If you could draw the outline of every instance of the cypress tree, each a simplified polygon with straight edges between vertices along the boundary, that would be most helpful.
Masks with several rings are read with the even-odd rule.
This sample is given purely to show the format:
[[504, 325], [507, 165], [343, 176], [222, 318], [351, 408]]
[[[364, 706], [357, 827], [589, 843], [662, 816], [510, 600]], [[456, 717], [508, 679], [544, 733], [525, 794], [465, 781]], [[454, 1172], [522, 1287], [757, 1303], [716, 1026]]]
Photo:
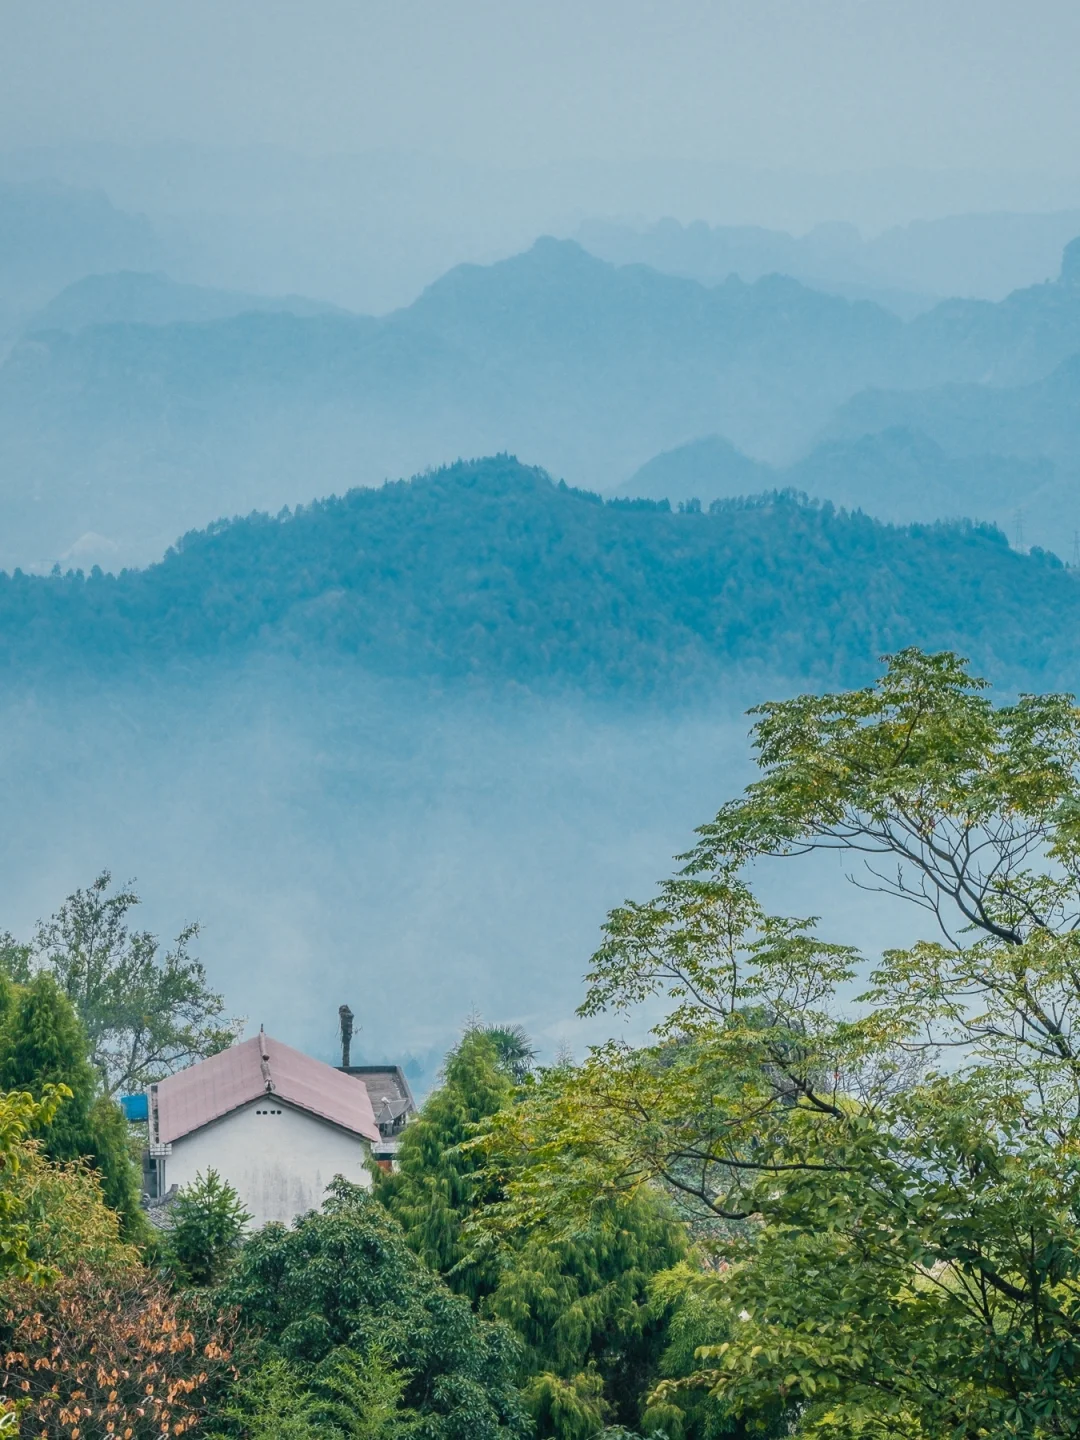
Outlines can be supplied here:
[[91, 1063], [86, 1034], [72, 1006], [49, 974], [39, 974], [23, 987], [7, 985], [6, 1000], [0, 1000], [0, 1089], [28, 1091], [37, 1098], [46, 1084], [64, 1084], [73, 1092], [38, 1136], [47, 1156], [60, 1161], [84, 1158], [100, 1172], [105, 1200], [120, 1214], [126, 1235], [141, 1234], [145, 1224], [139, 1207], [137, 1178], [129, 1147], [126, 1122], [119, 1108], [99, 1093], [98, 1079]]
[[445, 1060], [443, 1085], [428, 1098], [419, 1116], [405, 1128], [399, 1149], [397, 1172], [376, 1174], [376, 1194], [401, 1224], [411, 1248], [432, 1268], [444, 1276], [451, 1287], [475, 1301], [487, 1292], [495, 1279], [489, 1266], [477, 1258], [462, 1237], [462, 1223], [477, 1207], [496, 1197], [487, 1193], [477, 1159], [457, 1148], [473, 1134], [478, 1123], [511, 1101], [515, 1085], [500, 1066], [496, 1042], [485, 1031], [471, 1029]]

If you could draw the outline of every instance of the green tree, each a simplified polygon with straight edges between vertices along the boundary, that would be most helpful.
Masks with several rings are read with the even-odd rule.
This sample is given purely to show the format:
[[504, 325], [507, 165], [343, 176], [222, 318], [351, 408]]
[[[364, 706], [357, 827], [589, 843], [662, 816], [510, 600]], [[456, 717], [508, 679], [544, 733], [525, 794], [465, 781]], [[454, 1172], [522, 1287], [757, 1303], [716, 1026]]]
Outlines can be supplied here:
[[[537, 1097], [498, 1117], [493, 1145], [521, 1161], [508, 1186], [510, 1209], [556, 1228], [604, 1196], [659, 1181], [700, 1214], [716, 1263], [692, 1282], [715, 1313], [715, 1338], [700, 1349], [694, 1381], [743, 1416], [760, 1415], [781, 1396], [805, 1435], [972, 1439], [989, 1436], [1046, 1437], [1076, 1433], [1080, 1418], [1080, 909], [1080, 715], [1069, 696], [1025, 696], [997, 708], [956, 657], [904, 651], [874, 687], [762, 706], [755, 734], [763, 776], [705, 826], [683, 872], [648, 902], [614, 910], [593, 966], [585, 1013], [627, 1009], [663, 992], [671, 1004], [649, 1047], [601, 1046], [561, 1095]], [[818, 939], [812, 922], [765, 915], [745, 881], [748, 867], [769, 857], [795, 857], [825, 846], [867, 862], [860, 880], [923, 908], [934, 930], [915, 944], [884, 952], [856, 1010], [843, 1002], [864, 963], [852, 949]], [[657, 1387], [657, 1406], [680, 1393], [678, 1380]]]
[[278, 1356], [271, 1356], [240, 1376], [221, 1412], [221, 1420], [243, 1440], [402, 1440], [420, 1432], [421, 1417], [402, 1403], [408, 1375], [388, 1365], [375, 1350], [363, 1358], [346, 1349], [336, 1350], [314, 1372], [306, 1371]]
[[242, 1323], [263, 1338], [268, 1352], [299, 1368], [311, 1385], [335, 1353], [348, 1349], [368, 1364], [375, 1357], [392, 1370], [408, 1372], [401, 1405], [423, 1417], [423, 1434], [434, 1440], [510, 1440], [528, 1430], [515, 1385], [519, 1356], [512, 1334], [501, 1324], [477, 1318], [466, 1299], [455, 1294], [411, 1252], [401, 1229], [372, 1195], [337, 1178], [321, 1211], [302, 1216], [290, 1230], [272, 1223], [248, 1239], [220, 1294], [224, 1305], [237, 1307]]
[[478, 1124], [511, 1101], [515, 1086], [502, 1063], [496, 1040], [481, 1028], [470, 1029], [444, 1062], [443, 1083], [428, 1097], [420, 1114], [403, 1130], [395, 1172], [380, 1172], [375, 1179], [375, 1192], [399, 1222], [411, 1247], [431, 1268], [444, 1276], [452, 1287], [475, 1301], [491, 1289], [497, 1274], [490, 1252], [477, 1255], [473, 1239], [463, 1234], [466, 1221], [478, 1208], [499, 1194], [484, 1177], [481, 1159], [462, 1147], [475, 1134]]
[[35, 1153], [26, 1147], [31, 1135], [53, 1120], [60, 1105], [71, 1096], [63, 1087], [43, 1086], [37, 1099], [24, 1090], [0, 1094], [0, 1281], [10, 1278], [37, 1280], [53, 1256], [34, 1252], [34, 1231], [35, 1211], [24, 1170], [27, 1163], [33, 1163]]
[[234, 1188], [221, 1178], [217, 1171], [211, 1168], [204, 1174], [197, 1174], [195, 1181], [179, 1190], [170, 1209], [171, 1228], [165, 1238], [164, 1251], [171, 1266], [181, 1280], [196, 1286], [206, 1286], [220, 1283], [230, 1265], [237, 1256], [245, 1227], [252, 1217], [242, 1204]]
[[[642, 1392], [663, 1348], [664, 1314], [649, 1303], [651, 1277], [680, 1259], [686, 1244], [673, 1216], [653, 1191], [596, 1206], [577, 1234], [555, 1241], [518, 1230], [497, 1246], [475, 1222], [480, 1214], [502, 1201], [502, 1178], [489, 1169], [476, 1139], [485, 1121], [514, 1104], [516, 1093], [509, 1074], [521, 1055], [533, 1053], [526, 1037], [513, 1034], [514, 1048], [508, 1064], [502, 1030], [476, 1029], [469, 1030], [446, 1061], [442, 1083], [403, 1134], [397, 1172], [377, 1180], [377, 1192], [402, 1225], [411, 1246], [486, 1314], [504, 1320], [523, 1340], [522, 1380], [548, 1373], [552, 1386], [527, 1391], [547, 1418], [537, 1423], [563, 1426], [549, 1433], [571, 1440], [586, 1415], [636, 1419]], [[560, 1090], [563, 1072], [555, 1068], [535, 1082], [546, 1092]]]
[[140, 1238], [145, 1225], [140, 1207], [138, 1179], [130, 1150], [126, 1123], [118, 1106], [98, 1092], [97, 1076], [90, 1062], [86, 1034], [72, 1006], [51, 976], [39, 973], [26, 985], [11, 988], [6, 1013], [0, 1029], [0, 1086], [9, 1090], [24, 1090], [39, 1099], [60, 1085], [66, 1087], [70, 1097], [38, 1132], [46, 1156], [59, 1161], [86, 1160], [100, 1172], [106, 1202], [121, 1215], [127, 1235]]
[[224, 1021], [223, 997], [209, 989], [203, 965], [188, 952], [199, 931], [197, 925], [187, 925], [165, 953], [153, 933], [129, 928], [129, 913], [141, 902], [130, 887], [110, 892], [112, 878], [106, 870], [87, 888], [72, 893], [53, 917], [38, 924], [30, 944], [21, 945], [9, 935], [0, 938], [0, 956], [11, 978], [25, 982], [41, 972], [52, 976], [75, 1008], [88, 1036], [91, 1058], [108, 1096], [142, 1087], [190, 1063], [227, 1047], [235, 1037], [235, 1024]]
[[526, 1031], [520, 1024], [484, 1026], [484, 1032], [493, 1042], [499, 1064], [516, 1084], [522, 1084], [532, 1071], [538, 1053]]

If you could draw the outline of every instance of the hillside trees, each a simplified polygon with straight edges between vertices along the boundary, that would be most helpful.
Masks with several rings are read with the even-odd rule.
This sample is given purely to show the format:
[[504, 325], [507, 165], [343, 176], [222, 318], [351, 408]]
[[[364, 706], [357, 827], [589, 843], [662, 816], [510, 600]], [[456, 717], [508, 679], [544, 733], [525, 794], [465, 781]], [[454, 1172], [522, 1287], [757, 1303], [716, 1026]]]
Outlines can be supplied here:
[[[518, 1222], [554, 1230], [597, 1202], [659, 1182], [700, 1218], [717, 1266], [688, 1282], [713, 1314], [714, 1339], [699, 1350], [694, 1382], [742, 1414], [784, 1398], [804, 1435], [974, 1439], [983, 1435], [1041, 1437], [1075, 1433], [1080, 1410], [1080, 1180], [1075, 1163], [1080, 1117], [1080, 714], [1067, 696], [1026, 696], [997, 707], [953, 655], [897, 654], [876, 686], [836, 695], [808, 696], [759, 708], [755, 736], [763, 776], [703, 827], [684, 871], [649, 900], [614, 910], [593, 966], [585, 1011], [626, 1010], [663, 993], [670, 1007], [648, 1047], [602, 1046], [561, 1093], [538, 1096], [495, 1120], [494, 1156]], [[930, 924], [924, 939], [882, 955], [856, 1011], [842, 1003], [863, 966], [854, 949], [820, 938], [812, 921], [766, 915], [746, 882], [752, 865], [825, 847], [866, 862], [861, 881], [921, 907]], [[657, 1387], [656, 1405], [679, 1401], [679, 1381]]]
[[552, 482], [544, 472], [499, 455], [373, 489], [358, 489], [280, 516], [252, 515], [187, 535], [159, 564], [118, 574], [0, 575], [0, 670], [50, 684], [101, 670], [138, 677], [172, 662], [231, 667], [241, 655], [281, 653], [359, 665], [377, 675], [663, 700], [707, 695], [737, 667], [835, 685], [865, 682], [883, 648], [960, 646], [993, 676], [1042, 686], [1077, 672], [1080, 592], [1073, 575], [1047, 554], [1020, 555], [993, 527], [965, 523], [895, 527], [784, 492], [716, 503], [708, 514], [617, 504]]

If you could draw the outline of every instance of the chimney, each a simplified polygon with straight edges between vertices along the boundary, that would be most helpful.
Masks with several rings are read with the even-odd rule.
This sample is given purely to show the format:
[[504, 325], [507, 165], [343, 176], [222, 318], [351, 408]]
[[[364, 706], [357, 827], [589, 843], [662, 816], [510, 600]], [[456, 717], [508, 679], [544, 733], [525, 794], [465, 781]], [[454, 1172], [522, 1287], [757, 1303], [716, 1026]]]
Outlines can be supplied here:
[[351, 1041], [354, 1031], [354, 1016], [348, 1004], [341, 1004], [339, 1008], [339, 1012], [342, 1054], [341, 1069], [348, 1069], [350, 1065], [350, 1049]]

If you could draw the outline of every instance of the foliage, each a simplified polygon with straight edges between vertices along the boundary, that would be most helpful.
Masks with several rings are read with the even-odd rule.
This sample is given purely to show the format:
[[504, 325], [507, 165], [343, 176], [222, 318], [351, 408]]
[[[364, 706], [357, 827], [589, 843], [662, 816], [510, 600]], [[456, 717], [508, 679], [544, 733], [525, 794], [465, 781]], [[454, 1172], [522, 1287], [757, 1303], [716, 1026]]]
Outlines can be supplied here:
[[164, 1247], [169, 1263], [180, 1279], [196, 1286], [206, 1286], [220, 1283], [231, 1263], [235, 1260], [245, 1227], [252, 1217], [245, 1209], [233, 1187], [211, 1168], [205, 1174], [197, 1173], [195, 1181], [179, 1190], [170, 1208], [172, 1227], [165, 1238]]
[[52, 976], [74, 1006], [88, 1037], [92, 1061], [108, 1096], [141, 1088], [184, 1066], [227, 1047], [235, 1037], [235, 1026], [223, 1023], [223, 998], [209, 989], [202, 964], [188, 950], [198, 933], [198, 925], [187, 925], [164, 955], [154, 934], [129, 929], [128, 916], [140, 899], [130, 887], [110, 892], [111, 875], [104, 870], [87, 889], [76, 890], [50, 919], [40, 922], [29, 945], [20, 945], [9, 935], [0, 939], [0, 953], [12, 978], [25, 982], [41, 972]]
[[23, 1168], [28, 1159], [27, 1141], [30, 1135], [52, 1120], [58, 1107], [70, 1094], [64, 1087], [45, 1085], [37, 1100], [25, 1091], [0, 1093], [0, 1280], [11, 1277], [30, 1281], [41, 1277], [42, 1266], [32, 1250], [34, 1213], [29, 1201]]
[[[685, 871], [651, 901], [614, 910], [591, 975], [585, 1012], [626, 1009], [665, 993], [672, 1007], [647, 1048], [602, 1047], [561, 1094], [544, 1094], [498, 1117], [492, 1146], [501, 1173], [517, 1157], [501, 1222], [567, 1224], [584, 1207], [657, 1179], [702, 1218], [702, 1236], [722, 1262], [693, 1281], [717, 1322], [693, 1380], [742, 1415], [758, 1414], [779, 1396], [799, 1415], [800, 1434], [964, 1439], [1075, 1434], [1080, 1405], [1080, 1071], [1078, 929], [1080, 895], [1080, 714], [1067, 696], [1026, 696], [997, 708], [953, 655], [897, 654], [877, 685], [841, 695], [809, 696], [760, 708], [755, 735], [764, 776], [702, 829]], [[742, 878], [751, 862], [829, 847], [867, 859], [862, 882], [922, 907], [937, 933], [884, 954], [855, 1013], [840, 1003], [861, 963], [850, 948], [819, 940], [811, 922], [766, 916]], [[657, 1387], [659, 1405], [682, 1390], [676, 1380]]]
[[494, 1044], [499, 1066], [508, 1074], [515, 1084], [522, 1084], [531, 1072], [538, 1053], [526, 1031], [521, 1025], [506, 1024], [484, 1027], [484, 1032]]
[[456, 1296], [411, 1251], [400, 1228], [368, 1192], [337, 1179], [322, 1210], [301, 1217], [291, 1229], [269, 1224], [248, 1240], [222, 1291], [225, 1302], [236, 1305], [244, 1325], [264, 1336], [269, 1351], [300, 1367], [320, 1367], [334, 1352], [348, 1348], [368, 1362], [375, 1353], [392, 1369], [408, 1371], [403, 1403], [423, 1416], [423, 1434], [431, 1440], [494, 1440], [526, 1433], [514, 1383], [519, 1357], [513, 1337], [501, 1324], [477, 1319], [464, 1297]]
[[399, 1146], [396, 1171], [375, 1176], [375, 1192], [399, 1222], [410, 1245], [432, 1269], [442, 1274], [453, 1288], [475, 1300], [490, 1290], [496, 1276], [491, 1255], [475, 1255], [473, 1242], [462, 1232], [469, 1215], [497, 1194], [486, 1181], [476, 1157], [460, 1147], [474, 1135], [477, 1124], [510, 1102], [514, 1088], [493, 1035], [479, 1028], [470, 1029], [445, 1061], [442, 1084], [428, 1097], [420, 1114], [404, 1129]]
[[137, 1239], [144, 1231], [137, 1177], [129, 1148], [126, 1122], [117, 1105], [98, 1093], [98, 1080], [89, 1059], [86, 1035], [70, 1003], [51, 976], [41, 972], [25, 986], [8, 986], [6, 1013], [0, 1025], [0, 1085], [7, 1089], [23, 1089], [40, 1098], [52, 1087], [65, 1086], [69, 1099], [37, 1132], [47, 1157], [62, 1161], [88, 1160], [100, 1173], [107, 1203], [120, 1213], [128, 1235]]
[[357, 662], [376, 673], [670, 698], [673, 693], [707, 693], [736, 666], [836, 684], [864, 682], [883, 648], [959, 646], [995, 675], [1049, 684], [1077, 671], [1080, 591], [1062, 567], [1012, 551], [1000, 531], [966, 524], [893, 527], [780, 492], [752, 501], [722, 501], [708, 514], [622, 507], [552, 483], [548, 475], [501, 456], [316, 503], [274, 518], [256, 515], [189, 534], [160, 564], [119, 574], [0, 575], [0, 662], [24, 673], [131, 664], [141, 674], [170, 660], [227, 659], [264, 648]]
[[553, 1374], [545, 1372], [533, 1376], [525, 1387], [524, 1394], [525, 1402], [534, 1424], [537, 1440], [593, 1440], [603, 1429], [611, 1410], [604, 1397], [603, 1379], [594, 1372], [580, 1373], [567, 1380]]
[[83, 1265], [43, 1289], [24, 1282], [8, 1285], [3, 1296], [4, 1355], [0, 1391], [9, 1401], [21, 1402], [21, 1428], [50, 1440], [79, 1440], [83, 1436], [126, 1436], [128, 1440], [159, 1440], [163, 1434], [182, 1435], [198, 1429], [229, 1371], [230, 1341], [227, 1325], [209, 1315], [184, 1310], [148, 1273], [137, 1266], [110, 1276]]
[[[551, 1433], [573, 1437], [582, 1415], [636, 1417], [639, 1399], [663, 1346], [664, 1317], [648, 1301], [651, 1276], [675, 1262], [683, 1253], [682, 1233], [657, 1196], [644, 1193], [621, 1203], [598, 1207], [577, 1233], [553, 1243], [548, 1235], [517, 1234], [497, 1247], [475, 1223], [477, 1216], [500, 1201], [503, 1182], [486, 1164], [475, 1139], [484, 1121], [514, 1102], [514, 1092], [506, 1079], [507, 1059], [499, 1030], [472, 1029], [446, 1059], [442, 1086], [429, 1097], [421, 1114], [403, 1133], [397, 1173], [377, 1179], [377, 1193], [402, 1225], [410, 1244], [487, 1315], [504, 1320], [523, 1341], [522, 1378], [549, 1374], [548, 1390], [532, 1379], [525, 1400], [544, 1406], [545, 1424], [565, 1425]], [[511, 1069], [521, 1051], [532, 1053], [526, 1037], [515, 1035]], [[537, 1082], [547, 1089], [559, 1086], [559, 1071], [550, 1071]]]
[[32, 1142], [22, 1147], [18, 1172], [11, 1189], [22, 1205], [30, 1234], [29, 1255], [35, 1263], [67, 1275], [83, 1264], [103, 1276], [136, 1266], [139, 1256], [137, 1248], [122, 1238], [120, 1216], [106, 1203], [100, 1174], [81, 1160], [50, 1161], [41, 1153], [39, 1144]]
[[241, 1440], [401, 1440], [420, 1433], [420, 1417], [402, 1404], [407, 1375], [389, 1366], [375, 1350], [363, 1359], [348, 1349], [335, 1350], [312, 1374], [278, 1356], [270, 1356], [236, 1382], [220, 1417]]
[[524, 1374], [551, 1373], [573, 1385], [584, 1383], [589, 1394], [595, 1381], [605, 1414], [626, 1421], [637, 1420], [642, 1396], [655, 1376], [665, 1341], [668, 1308], [650, 1301], [650, 1284], [657, 1273], [677, 1262], [684, 1252], [684, 1238], [668, 1209], [653, 1192], [644, 1191], [632, 1197], [594, 1207], [587, 1224], [553, 1242], [548, 1235], [524, 1236], [502, 1250], [499, 1280], [484, 1305], [485, 1312], [502, 1318], [517, 1331], [525, 1345]]

